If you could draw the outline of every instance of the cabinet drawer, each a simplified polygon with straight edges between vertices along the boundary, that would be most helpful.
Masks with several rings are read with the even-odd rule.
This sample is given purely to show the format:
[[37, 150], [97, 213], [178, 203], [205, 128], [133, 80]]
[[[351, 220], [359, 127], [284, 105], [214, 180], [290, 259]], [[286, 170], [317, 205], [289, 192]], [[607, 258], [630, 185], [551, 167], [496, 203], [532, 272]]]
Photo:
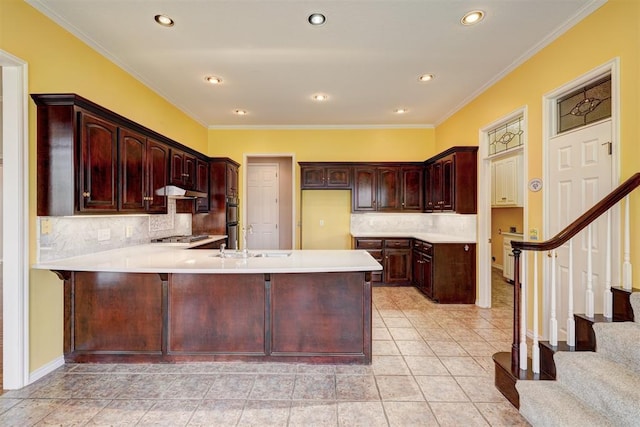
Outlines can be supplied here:
[[385, 239], [385, 245], [383, 245], [387, 248], [411, 248], [411, 240], [409, 239]]
[[356, 239], [356, 249], [382, 249], [383, 246], [382, 239]]

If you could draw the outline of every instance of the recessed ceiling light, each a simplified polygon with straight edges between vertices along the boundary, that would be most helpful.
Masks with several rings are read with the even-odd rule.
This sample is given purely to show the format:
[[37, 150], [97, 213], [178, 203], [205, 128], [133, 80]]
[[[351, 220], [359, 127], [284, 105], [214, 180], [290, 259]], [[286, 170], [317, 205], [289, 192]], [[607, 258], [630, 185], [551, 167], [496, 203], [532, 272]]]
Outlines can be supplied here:
[[220, 84], [222, 83], [222, 79], [218, 77], [214, 76], [209, 76], [205, 77], [205, 80], [211, 84], [215, 85]]
[[174, 26], [174, 20], [169, 17], [165, 15], [159, 14], [154, 16], [154, 20], [159, 24], [162, 26], [166, 27], [170, 27]]
[[324, 94], [316, 94], [312, 96], [315, 101], [324, 101], [328, 99], [328, 96]]
[[312, 13], [308, 18], [308, 22], [312, 25], [316, 26], [324, 24], [326, 22], [326, 18], [323, 14], [319, 13]]
[[409, 111], [407, 110], [409, 109], [403, 108], [398, 108], [394, 110], [394, 113], [399, 114], [403, 114]]
[[247, 111], [245, 110], [240, 109], [236, 109], [235, 111], [234, 109], [234, 114], [242, 116], [247, 114]]
[[484, 18], [485, 14], [483, 11], [479, 10], [475, 10], [469, 12], [465, 14], [461, 20], [462, 25], [471, 25], [475, 24], [479, 22]]
[[417, 79], [422, 82], [426, 82], [431, 80], [434, 79], [434, 75], [432, 74], [423, 74]]

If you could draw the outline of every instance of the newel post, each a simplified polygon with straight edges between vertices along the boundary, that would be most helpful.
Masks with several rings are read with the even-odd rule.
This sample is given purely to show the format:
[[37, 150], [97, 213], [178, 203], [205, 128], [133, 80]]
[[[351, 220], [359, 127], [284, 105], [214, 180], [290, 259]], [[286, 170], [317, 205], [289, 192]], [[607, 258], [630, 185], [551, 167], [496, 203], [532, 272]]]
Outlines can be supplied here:
[[511, 355], [511, 366], [513, 373], [520, 368], [520, 359], [519, 355], [520, 339], [519, 335], [521, 318], [520, 314], [521, 306], [520, 266], [519, 258], [522, 250], [515, 248], [513, 250], [514, 258], [514, 299], [513, 322], [513, 337]]

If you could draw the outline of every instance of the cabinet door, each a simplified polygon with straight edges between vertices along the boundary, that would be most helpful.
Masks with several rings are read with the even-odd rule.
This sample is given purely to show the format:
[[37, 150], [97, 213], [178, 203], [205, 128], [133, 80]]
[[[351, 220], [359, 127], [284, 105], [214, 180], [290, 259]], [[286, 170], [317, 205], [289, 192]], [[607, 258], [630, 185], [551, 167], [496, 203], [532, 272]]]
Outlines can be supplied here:
[[146, 192], [147, 200], [147, 211], [151, 213], [167, 213], [168, 203], [168, 197], [156, 194], [156, 190], [165, 187], [168, 181], [169, 155], [169, 149], [165, 144], [149, 139], [147, 141], [147, 168], [148, 184]]
[[422, 255], [423, 281], [424, 284], [423, 288], [424, 292], [429, 298], [433, 298], [433, 264], [432, 257], [427, 255]]
[[145, 212], [147, 198], [146, 165], [146, 137], [124, 128], [120, 128], [119, 141], [120, 165], [120, 203], [119, 210], [129, 212]]
[[226, 191], [227, 197], [238, 198], [238, 169], [235, 165], [231, 164], [226, 164]]
[[493, 191], [493, 205], [498, 207], [503, 206], [522, 206], [522, 190], [520, 156], [514, 156], [492, 162], [492, 181], [494, 182]]
[[401, 190], [400, 173], [400, 169], [396, 167], [390, 167], [386, 168], [379, 168], [377, 171], [377, 196], [376, 211], [397, 211], [401, 209], [400, 194]]
[[442, 163], [443, 162], [439, 161], [432, 164], [430, 170], [430, 195], [432, 211], [438, 211], [442, 210]]
[[441, 161], [442, 164], [441, 169], [442, 176], [441, 187], [442, 185], [441, 194], [441, 210], [446, 211], [452, 211], [456, 209], [454, 204], [456, 187], [455, 189], [455, 168], [454, 155], [446, 158]]
[[423, 291], [424, 285], [424, 279], [422, 253], [417, 250], [412, 250], [412, 281], [413, 285], [417, 287], [419, 290]]
[[301, 173], [302, 181], [301, 185], [302, 189], [309, 188], [321, 188], [325, 186], [325, 168], [320, 166], [309, 166], [301, 168]]
[[326, 168], [326, 184], [327, 188], [340, 188], [349, 189], [351, 185], [351, 171], [350, 167], [346, 166], [330, 166]]
[[197, 159], [190, 154], [184, 153], [184, 187], [187, 189], [196, 189], [197, 179], [197, 171], [196, 173], [197, 165]]
[[117, 180], [118, 169], [117, 160], [117, 129], [116, 125], [85, 112], [81, 112], [80, 162], [79, 169], [81, 175], [79, 182], [80, 187], [77, 193], [79, 212], [117, 212], [118, 191]]
[[384, 282], [391, 285], [408, 284], [411, 282], [411, 249], [387, 249], [384, 250]]
[[[196, 181], [195, 188], [197, 191], [209, 194], [209, 172], [208, 163], [200, 159], [196, 159]], [[209, 208], [209, 197], [203, 198], [198, 197], [195, 201], [195, 208], [196, 212], [208, 212]]]
[[354, 170], [354, 188], [352, 196], [353, 198], [353, 211], [376, 211], [376, 194], [377, 190], [376, 175], [376, 168], [360, 168], [356, 167]]
[[179, 150], [172, 149], [170, 155], [170, 184], [175, 185], [180, 187], [184, 187], [185, 182], [186, 172], [184, 169], [184, 157], [185, 153]]
[[401, 200], [401, 210], [406, 211], [423, 211], [423, 196], [424, 192], [423, 181], [423, 167], [413, 167], [411, 168], [401, 168], [402, 179]]
[[510, 240], [505, 239], [503, 246], [503, 277], [511, 281], [515, 280], [514, 279], [514, 258], [510, 242]]

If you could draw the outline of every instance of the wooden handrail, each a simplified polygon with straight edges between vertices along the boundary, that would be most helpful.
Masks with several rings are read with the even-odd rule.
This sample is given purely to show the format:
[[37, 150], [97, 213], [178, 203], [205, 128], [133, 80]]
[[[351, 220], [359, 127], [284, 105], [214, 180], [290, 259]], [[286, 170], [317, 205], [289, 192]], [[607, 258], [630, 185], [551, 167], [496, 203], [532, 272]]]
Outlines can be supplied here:
[[549, 240], [542, 242], [520, 241], [511, 240], [511, 244], [513, 249], [537, 251], [546, 251], [558, 248], [564, 244], [594, 221], [600, 216], [606, 212], [627, 195], [640, 185], [640, 171], [632, 176], [610, 193], [594, 206]]

